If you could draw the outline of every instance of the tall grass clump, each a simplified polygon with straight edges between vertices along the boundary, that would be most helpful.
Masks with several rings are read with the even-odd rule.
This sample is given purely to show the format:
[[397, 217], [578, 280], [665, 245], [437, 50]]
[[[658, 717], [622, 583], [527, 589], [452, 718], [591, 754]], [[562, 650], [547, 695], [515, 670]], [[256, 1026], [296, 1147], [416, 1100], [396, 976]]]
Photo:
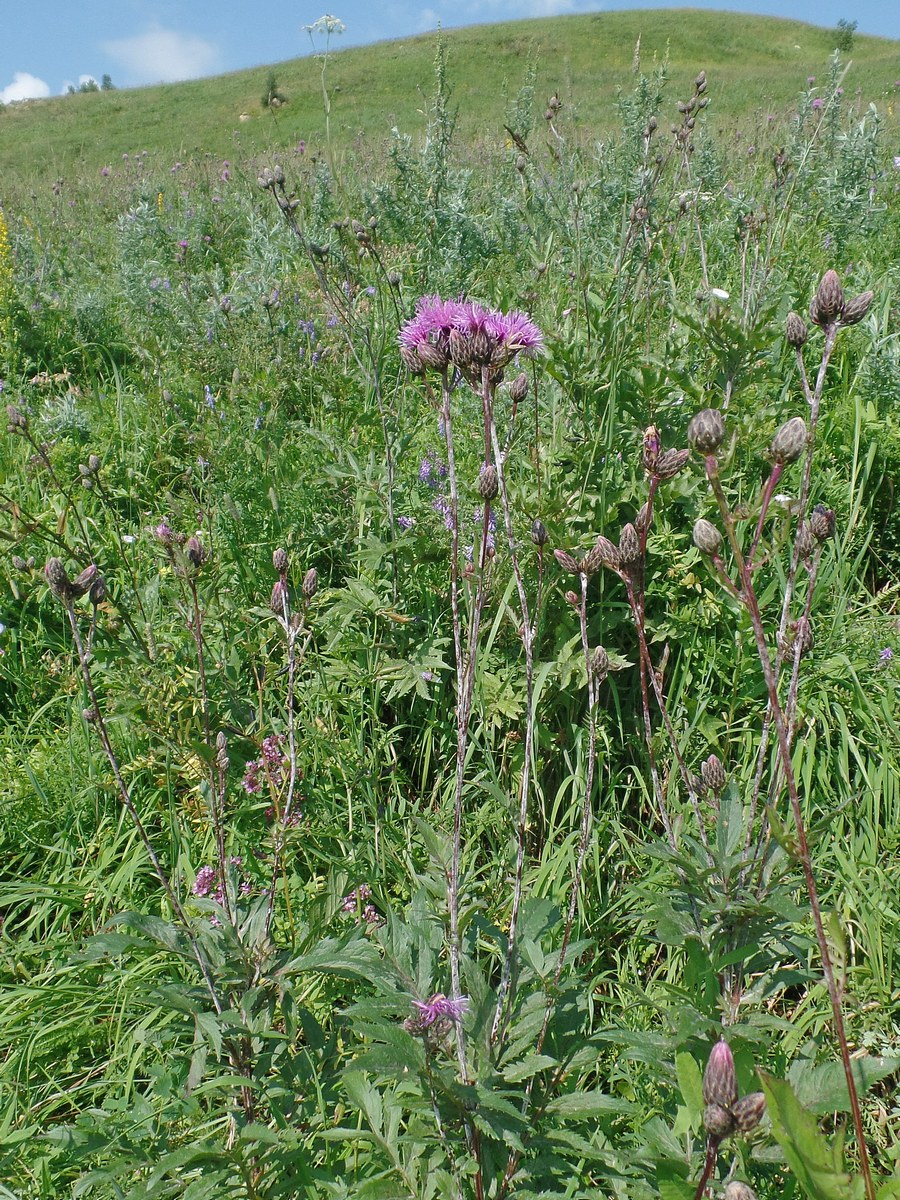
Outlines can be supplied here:
[[[893, 924], [897, 915], [896, 424], [895, 176], [878, 112], [858, 112], [835, 54], [818, 89], [805, 74], [789, 116], [760, 124], [754, 144], [712, 124], [719, 83], [710, 67], [673, 86], [671, 63], [633, 60], [631, 87], [617, 96], [620, 129], [585, 141], [574, 125], [578, 98], [559, 85], [539, 108], [534, 56], [497, 142], [464, 143], [453, 110], [453, 60], [440, 42], [422, 130], [393, 130], [384, 145], [186, 159], [160, 169], [142, 156], [93, 180], [3, 196], [0, 255], [4, 584], [0, 668], [2, 783], [0, 1155], [5, 1192], [21, 1200], [49, 1197], [568, 1197], [885, 1200], [897, 1192], [895, 1074], [899, 1065]], [[334, 99], [327, 45], [318, 67], [326, 116]]]

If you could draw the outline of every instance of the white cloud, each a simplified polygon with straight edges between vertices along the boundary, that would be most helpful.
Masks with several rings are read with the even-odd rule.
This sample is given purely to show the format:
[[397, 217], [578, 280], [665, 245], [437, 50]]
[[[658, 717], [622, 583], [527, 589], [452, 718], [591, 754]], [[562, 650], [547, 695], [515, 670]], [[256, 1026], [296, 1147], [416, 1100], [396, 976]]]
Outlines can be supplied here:
[[13, 82], [0, 91], [0, 102], [6, 104], [11, 102], [33, 98], [43, 98], [50, 95], [50, 87], [45, 81], [27, 72], [14, 72]]
[[433, 8], [424, 8], [419, 11], [417, 31], [421, 33], [430, 31], [435, 29], [441, 20], [440, 16]]
[[135, 83], [174, 82], [210, 74], [221, 68], [220, 48], [198, 36], [160, 28], [156, 28], [135, 37], [108, 41], [104, 45], [104, 50], [128, 71]]

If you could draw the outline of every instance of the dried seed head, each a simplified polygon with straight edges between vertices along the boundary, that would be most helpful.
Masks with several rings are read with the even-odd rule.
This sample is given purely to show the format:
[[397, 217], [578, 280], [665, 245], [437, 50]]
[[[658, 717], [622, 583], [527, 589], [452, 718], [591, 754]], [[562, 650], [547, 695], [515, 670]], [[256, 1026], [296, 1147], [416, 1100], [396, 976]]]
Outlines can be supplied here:
[[705, 1104], [730, 1109], [737, 1099], [738, 1093], [734, 1062], [731, 1050], [724, 1038], [720, 1038], [712, 1048], [703, 1077], [703, 1097]]
[[841, 316], [841, 324], [845, 326], [856, 324], [864, 318], [870, 307], [874, 296], [873, 291], [865, 291], [845, 304]]
[[766, 1109], [766, 1102], [765, 1095], [761, 1092], [755, 1092], [744, 1096], [735, 1102], [731, 1107], [731, 1111], [738, 1129], [742, 1132], [749, 1132], [758, 1126]]
[[91, 604], [95, 607], [99, 605], [105, 600], [107, 593], [105, 580], [101, 575], [97, 575], [93, 580], [89, 588], [88, 593]]
[[670, 449], [662, 452], [656, 462], [655, 473], [660, 480], [668, 480], [677, 475], [684, 467], [690, 456], [690, 449]]
[[284, 618], [288, 615], [290, 610], [289, 601], [289, 595], [287, 585], [283, 579], [279, 579], [275, 583], [273, 587], [270, 599], [270, 608], [275, 615]]
[[606, 566], [612, 569], [618, 569], [620, 562], [620, 555], [618, 547], [607, 538], [600, 535], [583, 560], [582, 566], [586, 574], [592, 575], [602, 566]]
[[206, 560], [207, 556], [206, 552], [200, 541], [195, 535], [188, 539], [184, 549], [185, 555], [190, 563], [195, 569], [199, 569]]
[[810, 315], [813, 322], [821, 326], [826, 326], [834, 323], [840, 316], [843, 311], [845, 303], [843, 291], [838, 276], [834, 270], [828, 270], [823, 277], [810, 307]]
[[554, 550], [554, 556], [562, 569], [571, 574], [579, 574], [582, 568], [572, 555], [561, 549]]
[[497, 495], [499, 490], [498, 475], [496, 465], [484, 463], [481, 468], [477, 487], [480, 497], [487, 502], [492, 501]]
[[725, 432], [724, 417], [719, 410], [709, 408], [698, 413], [694, 416], [688, 426], [687, 435], [688, 442], [693, 449], [701, 453], [708, 454], [714, 453], [721, 445], [724, 439]]
[[796, 461], [804, 452], [808, 443], [808, 434], [806, 424], [802, 417], [794, 417], [782, 425], [776, 433], [771, 446], [771, 455], [776, 463], [785, 464]]
[[719, 555], [723, 544], [723, 538], [721, 532], [708, 520], [701, 518], [696, 521], [693, 528], [693, 541], [695, 546], [704, 554], [711, 556]]
[[637, 531], [632, 523], [627, 523], [623, 528], [620, 535], [619, 548], [620, 562], [625, 566], [631, 566], [640, 559], [640, 542]]
[[546, 544], [548, 540], [548, 533], [543, 523], [540, 519], [535, 519], [532, 524], [531, 531], [532, 542], [538, 547], [542, 549]]
[[815, 546], [815, 540], [810, 528], [806, 522], [799, 522], [795, 536], [795, 544], [799, 558], [806, 561], [813, 553]]
[[734, 1132], [735, 1126], [735, 1121], [728, 1109], [718, 1104], [709, 1104], [704, 1108], [703, 1120], [704, 1126], [711, 1137], [720, 1140]]
[[809, 524], [811, 532], [818, 542], [825, 542], [834, 536], [836, 528], [836, 520], [834, 511], [821, 504], [817, 504], [811, 514]]
[[44, 574], [48, 585], [53, 594], [64, 603], [69, 604], [73, 598], [72, 591], [72, 585], [67, 573], [60, 559], [53, 557], [48, 560], [44, 568]]
[[591, 671], [595, 678], [602, 680], [608, 674], [610, 662], [608, 654], [602, 645], [598, 645], [592, 652], [590, 660]]
[[806, 343], [808, 339], [808, 332], [807, 327], [800, 315], [793, 311], [788, 314], [786, 321], [785, 332], [786, 339], [790, 345], [796, 349], [801, 349]]
[[75, 579], [71, 581], [71, 592], [72, 598], [77, 599], [87, 594], [94, 583], [98, 573], [98, 568], [93, 564], [89, 564]]
[[18, 555], [13, 555], [11, 559], [12, 564], [15, 570], [22, 572], [28, 572], [29, 570], [28, 564], [25, 559]]
[[754, 1190], [745, 1183], [735, 1180], [731, 1180], [726, 1186], [723, 1196], [723, 1200], [758, 1200], [757, 1196]]
[[274, 551], [272, 558], [273, 567], [281, 576], [287, 571], [288, 563], [287, 553], [281, 547]]
[[307, 601], [311, 600], [317, 592], [318, 586], [317, 568], [311, 567], [305, 574], [302, 585], [302, 594]]
[[510, 398], [513, 403], [518, 403], [525, 399], [528, 393], [529, 387], [529, 383], [528, 378], [525, 372], [521, 372], [509, 385], [508, 391]]
[[711, 754], [703, 763], [701, 767], [701, 775], [703, 782], [714, 794], [719, 795], [724, 789], [727, 781], [723, 764], [717, 755]]
[[227, 769], [229, 762], [227, 748], [227, 740], [224, 732], [220, 731], [217, 735], [216, 740], [216, 764], [222, 772]]

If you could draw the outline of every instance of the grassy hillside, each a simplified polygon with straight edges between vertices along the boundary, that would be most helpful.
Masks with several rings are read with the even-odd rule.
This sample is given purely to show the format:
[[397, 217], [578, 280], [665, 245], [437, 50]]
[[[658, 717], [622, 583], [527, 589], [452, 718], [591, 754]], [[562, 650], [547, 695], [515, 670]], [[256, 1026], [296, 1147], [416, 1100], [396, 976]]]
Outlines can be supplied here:
[[[459, 132], [466, 138], [500, 139], [509, 98], [518, 94], [532, 61], [537, 71], [537, 104], [557, 88], [564, 103], [565, 131], [586, 136], [614, 125], [616, 90], [629, 82], [638, 41], [643, 64], [669, 57], [671, 79], [681, 94], [701, 67], [709, 74], [714, 123], [755, 125], [761, 115], [785, 110], [813, 73], [822, 78], [835, 41], [835, 31], [775, 18], [686, 10], [603, 13], [512, 22], [446, 32], [454, 99], [459, 106]], [[306, 56], [278, 64], [275, 74], [288, 103], [275, 114], [260, 105], [268, 70], [264, 66], [203, 80], [131, 90], [63, 97], [10, 106], [0, 114], [0, 148], [5, 169], [26, 174], [64, 175], [80, 168], [90, 171], [143, 149], [181, 159], [202, 152], [230, 160], [305, 140], [313, 150], [322, 142], [324, 125], [320, 60]], [[332, 135], [340, 147], [386, 138], [392, 125], [412, 134], [422, 128], [422, 95], [431, 91], [435, 36], [429, 35], [336, 52], [327, 65], [327, 83], [332, 99]], [[847, 93], [882, 102], [889, 118], [898, 70], [898, 42], [857, 36], [853, 46]]]

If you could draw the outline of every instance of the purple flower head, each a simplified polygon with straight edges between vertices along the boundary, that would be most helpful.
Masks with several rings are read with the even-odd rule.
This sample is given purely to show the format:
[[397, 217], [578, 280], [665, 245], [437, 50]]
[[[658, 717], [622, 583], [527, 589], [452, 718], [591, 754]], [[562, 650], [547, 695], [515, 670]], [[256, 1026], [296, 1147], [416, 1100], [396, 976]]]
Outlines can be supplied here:
[[497, 339], [498, 344], [506, 350], [510, 356], [520, 353], [532, 354], [543, 346], [543, 334], [526, 314], [520, 311], [514, 310], [508, 313], [491, 313], [489, 320], [489, 326]]
[[400, 529], [404, 531], [410, 530], [415, 524], [415, 519], [404, 515], [397, 516], [397, 524]]
[[811, 107], [815, 110], [819, 110], [823, 108], [824, 102], [822, 98], [818, 97], [813, 99]]
[[110, 167], [105, 166], [100, 169], [100, 174], [103, 178], [109, 176], [110, 172]]
[[886, 665], [892, 661], [894, 655], [893, 648], [886, 646], [879, 651], [879, 661], [881, 665]]
[[164, 518], [154, 529], [154, 535], [162, 544], [167, 546], [171, 545], [175, 538], [175, 534]]
[[413, 1007], [418, 1010], [418, 1024], [426, 1028], [441, 1018], [448, 1018], [454, 1021], [459, 1021], [469, 1008], [469, 999], [465, 996], [450, 998], [441, 993], [435, 993], [427, 1002], [413, 1001]]
[[216, 869], [208, 865], [200, 868], [197, 873], [193, 887], [193, 895], [200, 897], [206, 897], [212, 888], [216, 880]]

